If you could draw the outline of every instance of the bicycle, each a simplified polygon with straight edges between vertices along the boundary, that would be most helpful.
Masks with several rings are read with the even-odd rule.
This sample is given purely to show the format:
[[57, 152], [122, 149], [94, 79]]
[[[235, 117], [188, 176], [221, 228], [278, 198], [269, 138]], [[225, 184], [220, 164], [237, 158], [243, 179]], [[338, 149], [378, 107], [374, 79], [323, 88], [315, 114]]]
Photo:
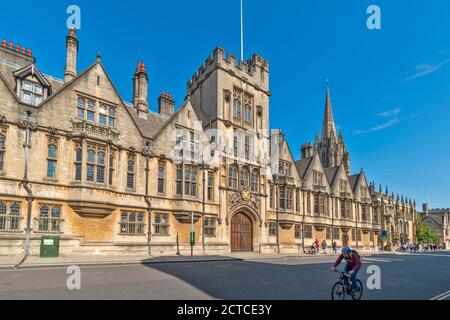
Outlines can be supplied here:
[[353, 300], [360, 300], [362, 296], [363, 292], [363, 286], [361, 281], [357, 278], [357, 291], [353, 292], [350, 278], [351, 276], [345, 272], [341, 272], [338, 281], [333, 285], [331, 295], [332, 300], [345, 300], [345, 296], [346, 294], [351, 296]]

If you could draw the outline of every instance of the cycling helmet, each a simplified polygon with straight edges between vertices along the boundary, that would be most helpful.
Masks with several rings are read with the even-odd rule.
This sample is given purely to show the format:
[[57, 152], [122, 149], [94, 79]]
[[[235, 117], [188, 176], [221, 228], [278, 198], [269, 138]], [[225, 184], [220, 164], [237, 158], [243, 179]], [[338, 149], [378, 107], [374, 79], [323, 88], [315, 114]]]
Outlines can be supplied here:
[[348, 247], [343, 247], [341, 251], [343, 254], [349, 254], [351, 253], [351, 249]]

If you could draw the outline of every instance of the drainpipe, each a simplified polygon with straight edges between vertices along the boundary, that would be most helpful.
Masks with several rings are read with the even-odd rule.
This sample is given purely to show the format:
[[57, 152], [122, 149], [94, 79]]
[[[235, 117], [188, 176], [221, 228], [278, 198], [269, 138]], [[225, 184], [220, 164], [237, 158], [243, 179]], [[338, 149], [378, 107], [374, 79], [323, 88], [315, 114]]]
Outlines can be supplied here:
[[148, 219], [148, 233], [147, 231], [148, 237], [148, 253], [150, 257], [152, 253], [151, 249], [152, 231], [151, 225], [152, 217], [152, 215], [151, 200], [148, 193], [149, 179], [149, 157], [150, 156], [146, 155], [146, 169], [145, 167], [146, 174], [145, 195], [144, 199], [145, 199], [147, 205]]
[[34, 120], [29, 113], [22, 115], [22, 123], [25, 127], [25, 140], [23, 145], [24, 151], [24, 176], [22, 181], [22, 185], [27, 192], [26, 200], [28, 204], [27, 209], [27, 221], [25, 239], [25, 251], [23, 259], [16, 265], [12, 268], [14, 269], [18, 268], [26, 259], [30, 254], [31, 223], [32, 203], [34, 199], [30, 184], [28, 180], [28, 169], [29, 149], [31, 148], [30, 135], [30, 129], [34, 124]]
[[356, 213], [356, 223], [355, 234], [356, 244], [356, 248], [359, 249], [358, 242], [358, 221], [361, 208], [360, 208], [358, 203], [356, 203], [358, 209]]
[[335, 202], [332, 196], [331, 195], [332, 207], [331, 205], [332, 210], [331, 215], [332, 219], [331, 228], [330, 233], [331, 231], [331, 245], [333, 245], [334, 239], [334, 223], [335, 207]]
[[206, 182], [205, 173], [205, 164], [203, 161], [202, 166], [203, 175], [202, 180], [203, 184], [202, 206], [202, 244], [203, 255], [205, 255], [205, 245], [204, 226], [205, 207], [205, 180]]
[[303, 252], [306, 254], [305, 246], [304, 241], [304, 230], [305, 212], [305, 191], [304, 186], [302, 186], [303, 200], [302, 198], [303, 208], [302, 226], [302, 244]]
[[276, 226], [276, 240], [277, 252], [280, 253], [279, 238], [279, 187], [277, 183], [276, 188]]
[[25, 160], [24, 169], [23, 186], [27, 192], [27, 203], [28, 201], [27, 216], [26, 238], [25, 245], [25, 257], [29, 256], [30, 252], [30, 247], [31, 225], [31, 215], [33, 196], [28, 179], [28, 167], [29, 149], [31, 148], [30, 137], [30, 129], [28, 126], [25, 131], [26, 135], [24, 145], [23, 144], [24, 150], [24, 154]]

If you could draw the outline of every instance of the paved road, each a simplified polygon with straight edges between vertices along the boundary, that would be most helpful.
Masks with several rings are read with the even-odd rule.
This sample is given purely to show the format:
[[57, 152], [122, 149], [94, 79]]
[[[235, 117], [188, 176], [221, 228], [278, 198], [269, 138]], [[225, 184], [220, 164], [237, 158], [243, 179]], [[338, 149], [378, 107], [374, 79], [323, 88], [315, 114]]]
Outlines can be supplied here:
[[[293, 257], [284, 259], [260, 259], [240, 261], [167, 263], [163, 264], [81, 267], [81, 290], [67, 290], [66, 285], [67, 274], [65, 268], [30, 269], [13, 271], [7, 270], [0, 271], [0, 299], [189, 299], [330, 299], [331, 287], [338, 275], [330, 271], [331, 263], [336, 257]], [[390, 254], [367, 257], [359, 276], [364, 284], [369, 276], [366, 272], [368, 266], [372, 264], [377, 265], [381, 268], [381, 290], [365, 290], [363, 299], [430, 299], [436, 297], [450, 300], [450, 253], [438, 253], [437, 254], [399, 255]]]

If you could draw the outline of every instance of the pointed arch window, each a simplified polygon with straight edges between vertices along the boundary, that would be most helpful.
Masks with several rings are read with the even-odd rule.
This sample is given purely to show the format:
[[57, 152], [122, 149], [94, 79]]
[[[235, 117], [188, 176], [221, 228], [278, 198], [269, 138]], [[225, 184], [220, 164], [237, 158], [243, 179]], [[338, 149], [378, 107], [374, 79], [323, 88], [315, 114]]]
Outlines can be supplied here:
[[122, 211], [120, 218], [120, 230], [119, 235], [144, 235], [144, 216], [143, 212], [126, 211]]
[[86, 168], [87, 175], [86, 177], [87, 181], [96, 183], [101, 184], [105, 184], [105, 178], [106, 156], [106, 147], [98, 145], [88, 145], [87, 151]]
[[158, 185], [157, 189], [158, 193], [163, 194], [164, 194], [165, 190], [165, 165], [161, 160], [158, 164]]
[[182, 164], [178, 164], [176, 168], [176, 195], [182, 195], [183, 183], [183, 166]]
[[270, 185], [269, 198], [269, 208], [273, 209], [274, 207], [274, 186], [272, 185]]
[[57, 158], [58, 149], [57, 145], [52, 143], [48, 145], [47, 154], [47, 177], [50, 178], [56, 178]]
[[82, 171], [82, 155], [83, 151], [81, 146], [77, 146], [75, 150], [75, 180], [77, 181], [81, 181]]
[[20, 216], [20, 204], [15, 202], [11, 203], [4, 202], [0, 202], [0, 231], [17, 232], [21, 230], [19, 230]]
[[5, 203], [4, 202], [0, 202], [0, 229], [1, 231], [5, 231], [7, 228], [7, 207]]
[[247, 101], [244, 105], [243, 112], [243, 117], [244, 123], [248, 125], [252, 125], [252, 107]]
[[47, 231], [48, 229], [48, 222], [49, 212], [49, 208], [47, 205], [43, 205], [40, 207], [39, 226], [39, 231]]
[[184, 180], [185, 188], [184, 193], [185, 191], [185, 195], [194, 196], [194, 198], [197, 194], [197, 172], [196, 167], [195, 167], [191, 165], [185, 165], [184, 176]]
[[92, 100], [88, 100], [87, 103], [87, 121], [91, 122], [95, 122], [95, 102]]
[[249, 173], [248, 169], [244, 168], [241, 170], [240, 171], [240, 176], [239, 174], [240, 180], [240, 187], [243, 188], [249, 188], [249, 182], [250, 178], [249, 177]]
[[286, 188], [286, 209], [291, 210], [293, 209], [293, 189], [291, 188]]
[[236, 121], [240, 121], [241, 119], [241, 101], [237, 99], [234, 99], [233, 104], [233, 119]]
[[210, 171], [208, 171], [208, 175], [207, 188], [208, 186], [207, 192], [207, 196], [209, 201], [213, 201], [214, 199], [214, 172]]
[[4, 167], [4, 161], [5, 149], [6, 139], [6, 135], [2, 133], [0, 133], [0, 171], [2, 171]]
[[134, 189], [135, 187], [135, 158], [133, 155], [129, 155], [128, 157], [127, 166], [127, 188], [130, 189]]
[[88, 149], [87, 154], [87, 181], [89, 181], [93, 182], [94, 180], [95, 162], [95, 150], [91, 149]]
[[77, 117], [83, 119], [85, 119], [86, 99], [81, 97], [80, 96], [77, 100]]
[[110, 186], [112, 186], [114, 182], [115, 163], [115, 150], [110, 150], [109, 158], [108, 177], [108, 181]]
[[228, 187], [232, 189], [237, 190], [237, 175], [238, 173], [237, 168], [235, 165], [231, 165], [229, 168], [228, 173]]
[[252, 172], [251, 179], [251, 191], [254, 192], [259, 192], [259, 174], [257, 170], [253, 170]]
[[282, 210], [286, 209], [286, 198], [285, 189], [284, 187], [280, 187], [279, 192], [279, 206]]

